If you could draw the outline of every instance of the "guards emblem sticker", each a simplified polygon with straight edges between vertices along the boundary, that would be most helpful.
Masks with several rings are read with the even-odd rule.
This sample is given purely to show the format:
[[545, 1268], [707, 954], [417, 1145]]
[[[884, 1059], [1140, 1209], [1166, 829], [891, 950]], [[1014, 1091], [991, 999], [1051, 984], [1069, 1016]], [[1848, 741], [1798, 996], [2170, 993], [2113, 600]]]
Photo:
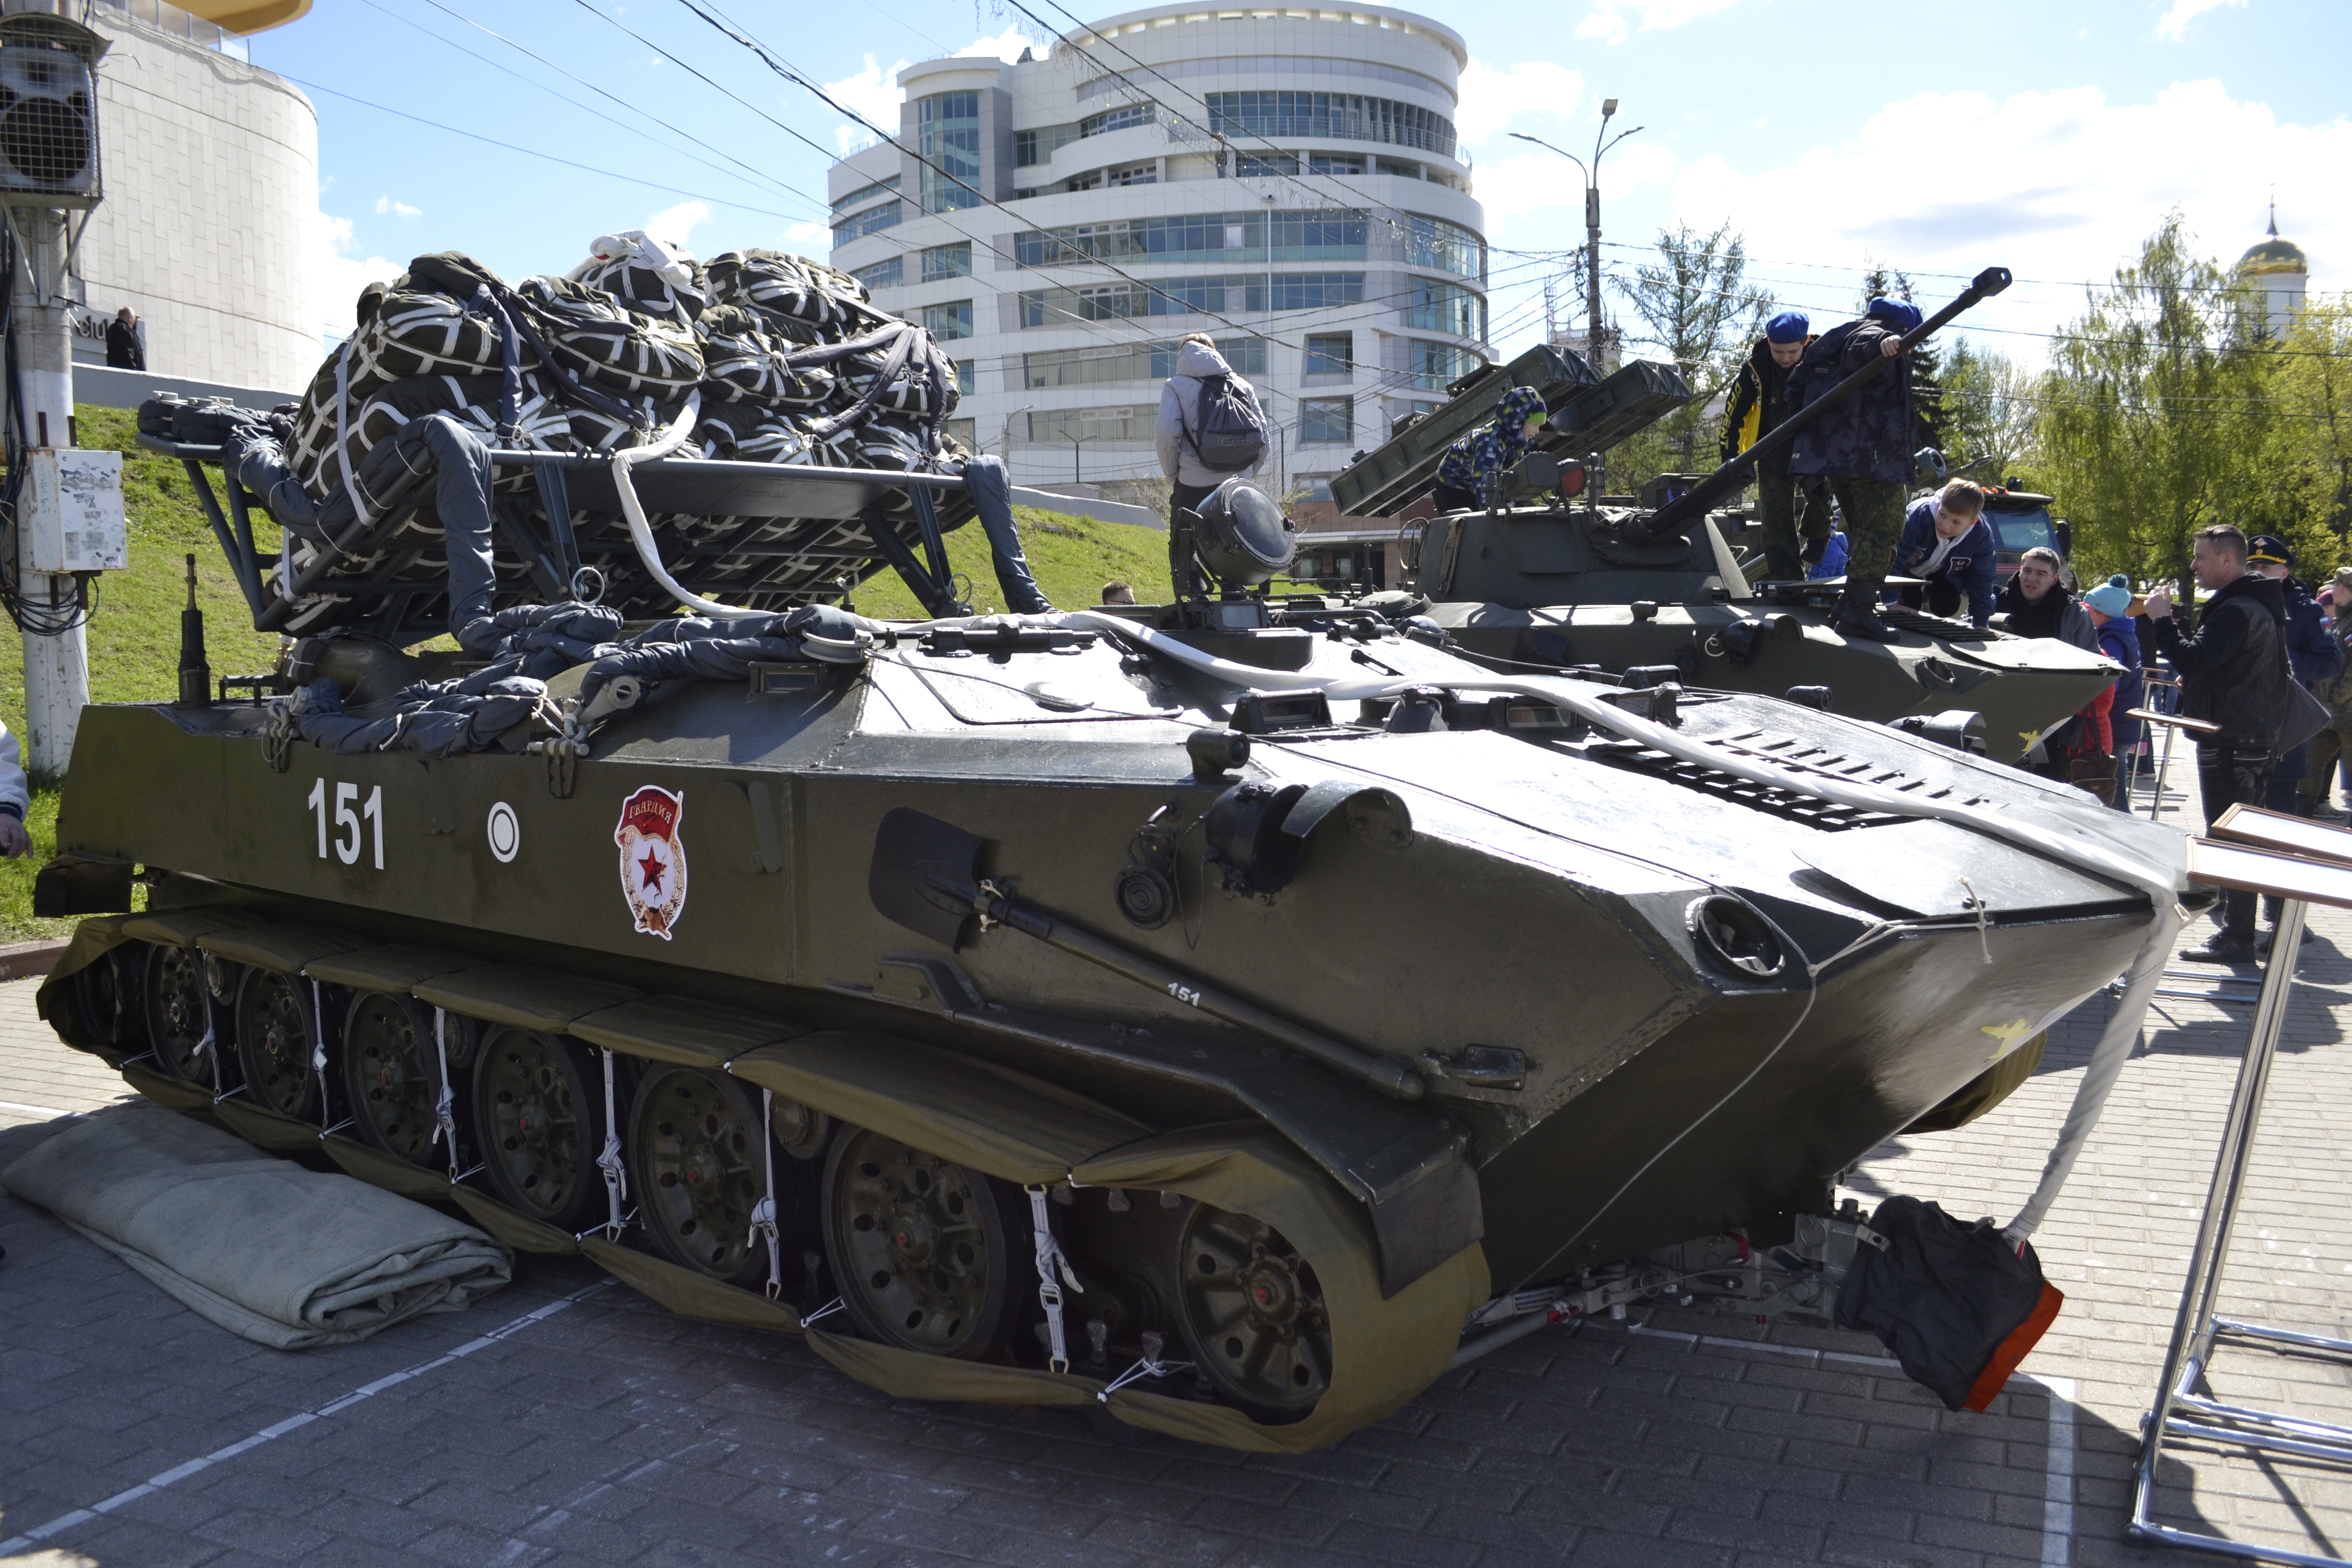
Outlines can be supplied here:
[[647, 784], [624, 801], [614, 837], [620, 851], [620, 873], [625, 896], [634, 917], [635, 931], [669, 940], [682, 911], [688, 890], [688, 868], [681, 835], [683, 795]]

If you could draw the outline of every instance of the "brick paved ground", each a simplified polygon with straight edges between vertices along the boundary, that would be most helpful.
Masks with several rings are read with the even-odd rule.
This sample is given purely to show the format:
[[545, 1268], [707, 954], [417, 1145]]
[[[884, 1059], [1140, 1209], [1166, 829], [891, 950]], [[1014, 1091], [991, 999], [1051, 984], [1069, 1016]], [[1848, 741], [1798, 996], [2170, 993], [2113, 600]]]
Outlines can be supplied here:
[[[2120, 1542], [2134, 1435], [2156, 1376], [2243, 1036], [2243, 1009], [2167, 1001], [2039, 1246], [2070, 1304], [2027, 1368], [2069, 1399], [2019, 1383], [1984, 1416], [1954, 1416], [1890, 1370], [1874, 1341], [1827, 1331], [1772, 1331], [1690, 1312], [1538, 1334], [1444, 1380], [1400, 1415], [1328, 1451], [1286, 1460], [1101, 1434], [1073, 1414], [898, 1403], [844, 1379], [793, 1342], [674, 1319], [577, 1262], [522, 1258], [514, 1287], [471, 1311], [414, 1322], [351, 1349], [275, 1353], [215, 1330], [39, 1212], [0, 1197], [0, 1536], [14, 1536], [264, 1434], [265, 1438], [48, 1537], [37, 1562], [155, 1565], [200, 1563], [1278, 1564], [1361, 1563], [1886, 1564], [1893, 1568], [2158, 1561]], [[2336, 1019], [2352, 993], [2352, 917], [2316, 918], [2226, 1301], [2236, 1311], [2342, 1335], [2352, 1303], [2352, 1246], [2331, 1221], [2352, 1209], [2352, 1147], [2328, 1126], [2352, 1083]], [[2042, 1073], [1994, 1114], [1961, 1132], [1890, 1142], [1855, 1173], [1856, 1194], [1912, 1191], [1963, 1215], [2011, 1213], [2032, 1186], [2104, 1014], [2098, 1003], [2057, 1029]], [[2352, 1479], [2192, 1452], [2168, 1469], [2163, 1504], [2173, 1521], [2305, 1550], [2352, 1550]], [[0, 1162], [45, 1136], [51, 1111], [89, 1109], [118, 1094], [116, 1080], [51, 1040], [32, 1016], [29, 981], [0, 989]], [[2238, 1351], [2215, 1373], [2221, 1392], [2341, 1421], [2352, 1415], [2352, 1376], [2328, 1363]]]

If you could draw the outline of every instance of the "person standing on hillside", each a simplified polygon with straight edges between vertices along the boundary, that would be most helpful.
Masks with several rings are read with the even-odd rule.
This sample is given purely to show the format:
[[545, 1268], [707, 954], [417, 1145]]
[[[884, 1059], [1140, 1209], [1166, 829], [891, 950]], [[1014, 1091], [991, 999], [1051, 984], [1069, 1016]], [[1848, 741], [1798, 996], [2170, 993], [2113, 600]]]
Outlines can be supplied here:
[[[1801, 482], [1791, 474], [1786, 449], [1759, 458], [1756, 464], [1757, 515], [1764, 534], [1765, 581], [1790, 581], [1808, 577], [1807, 566], [1822, 564], [1832, 534], [1826, 486], [1816, 480]], [[1790, 412], [1788, 395], [1790, 375], [1812, 341], [1808, 316], [1786, 310], [1771, 317], [1738, 373], [1727, 410], [1720, 450], [1722, 461], [1730, 462], [1785, 421]]]
[[1908, 487], [1918, 476], [1911, 441], [1915, 422], [1909, 362], [1903, 355], [1903, 335], [1921, 324], [1921, 313], [1906, 300], [1874, 298], [1863, 316], [1813, 340], [1790, 378], [1790, 414], [1802, 411], [1878, 356], [1895, 360], [1892, 367], [1798, 435], [1788, 464], [1792, 474], [1825, 477], [1844, 520], [1850, 552], [1844, 593], [1832, 614], [1833, 628], [1849, 637], [1893, 643], [1900, 635], [1878, 617], [1878, 607], [1905, 521]]
[[106, 363], [109, 367], [142, 371], [146, 369], [143, 346], [138, 332], [138, 316], [130, 307], [124, 306], [106, 330]]
[[[1164, 384], [1155, 426], [1155, 443], [1160, 466], [1171, 487], [1169, 544], [1172, 590], [1179, 599], [1202, 597], [1207, 581], [1198, 563], [1194, 538], [1197, 510], [1219, 484], [1239, 474], [1254, 471], [1264, 457], [1267, 426], [1255, 387], [1233, 370], [1206, 333], [1191, 333], [1181, 341], [1174, 372]], [[1254, 424], [1255, 443], [1245, 437]]]
[[[2170, 660], [2183, 677], [2180, 713], [2218, 725], [2218, 732], [2199, 738], [2198, 757], [2200, 792], [2208, 831], [2231, 805], [2261, 805], [2265, 798], [2277, 741], [2292, 710], [2292, 674], [2285, 648], [2286, 610], [2280, 584], [2247, 570], [2247, 537], [2234, 526], [2216, 525], [2198, 531], [2190, 563], [2196, 583], [2209, 594], [2194, 634], [2180, 631], [2168, 587], [2158, 586], [2146, 599], [2156, 652]], [[2231, 889], [2224, 893], [2222, 930], [2179, 956], [2194, 963], [2239, 963], [2255, 961], [2256, 894]]]

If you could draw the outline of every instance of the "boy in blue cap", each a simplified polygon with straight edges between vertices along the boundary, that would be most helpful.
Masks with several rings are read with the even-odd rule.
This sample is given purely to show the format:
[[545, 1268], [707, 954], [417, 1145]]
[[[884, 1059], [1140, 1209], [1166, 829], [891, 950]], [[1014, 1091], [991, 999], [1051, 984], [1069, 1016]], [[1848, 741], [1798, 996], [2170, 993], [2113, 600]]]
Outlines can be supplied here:
[[1791, 414], [1823, 396], [1877, 355], [1896, 359], [1895, 366], [1799, 435], [1790, 458], [1790, 472], [1825, 478], [1843, 516], [1850, 551], [1845, 594], [1832, 616], [1834, 627], [1850, 637], [1891, 643], [1900, 636], [1878, 618], [1877, 608], [1905, 521], [1908, 488], [1918, 475], [1912, 441], [1916, 425], [1908, 360], [1901, 357], [1904, 335], [1921, 324], [1920, 311], [1906, 301], [1881, 297], [1871, 300], [1864, 317], [1833, 329], [1811, 343], [1790, 380]]
[[[1784, 421], [1790, 413], [1788, 379], [1811, 341], [1808, 316], [1786, 310], [1772, 316], [1741, 367], [1730, 399], [1721, 445], [1721, 460], [1729, 462]], [[1825, 485], [1800, 486], [1789, 469], [1789, 454], [1784, 451], [1757, 463], [1758, 518], [1764, 532], [1765, 580], [1797, 580], [1807, 576], [1806, 565], [1822, 563], [1832, 531]], [[1800, 521], [1796, 497], [1802, 489], [1802, 516]]]
[[1479, 510], [1486, 504], [1483, 491], [1486, 481], [1498, 477], [1525, 455], [1549, 416], [1542, 395], [1532, 387], [1514, 386], [1503, 393], [1495, 417], [1449, 445], [1440, 459], [1433, 498], [1439, 513]]

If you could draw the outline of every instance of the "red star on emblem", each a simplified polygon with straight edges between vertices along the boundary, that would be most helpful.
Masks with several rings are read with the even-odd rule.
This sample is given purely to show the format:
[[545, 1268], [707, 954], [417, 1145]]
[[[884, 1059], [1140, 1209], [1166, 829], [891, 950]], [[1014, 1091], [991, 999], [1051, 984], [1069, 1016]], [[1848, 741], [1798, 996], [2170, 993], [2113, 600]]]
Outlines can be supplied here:
[[658, 889], [665, 866], [659, 857], [648, 847], [644, 858], [637, 863], [646, 889]]

